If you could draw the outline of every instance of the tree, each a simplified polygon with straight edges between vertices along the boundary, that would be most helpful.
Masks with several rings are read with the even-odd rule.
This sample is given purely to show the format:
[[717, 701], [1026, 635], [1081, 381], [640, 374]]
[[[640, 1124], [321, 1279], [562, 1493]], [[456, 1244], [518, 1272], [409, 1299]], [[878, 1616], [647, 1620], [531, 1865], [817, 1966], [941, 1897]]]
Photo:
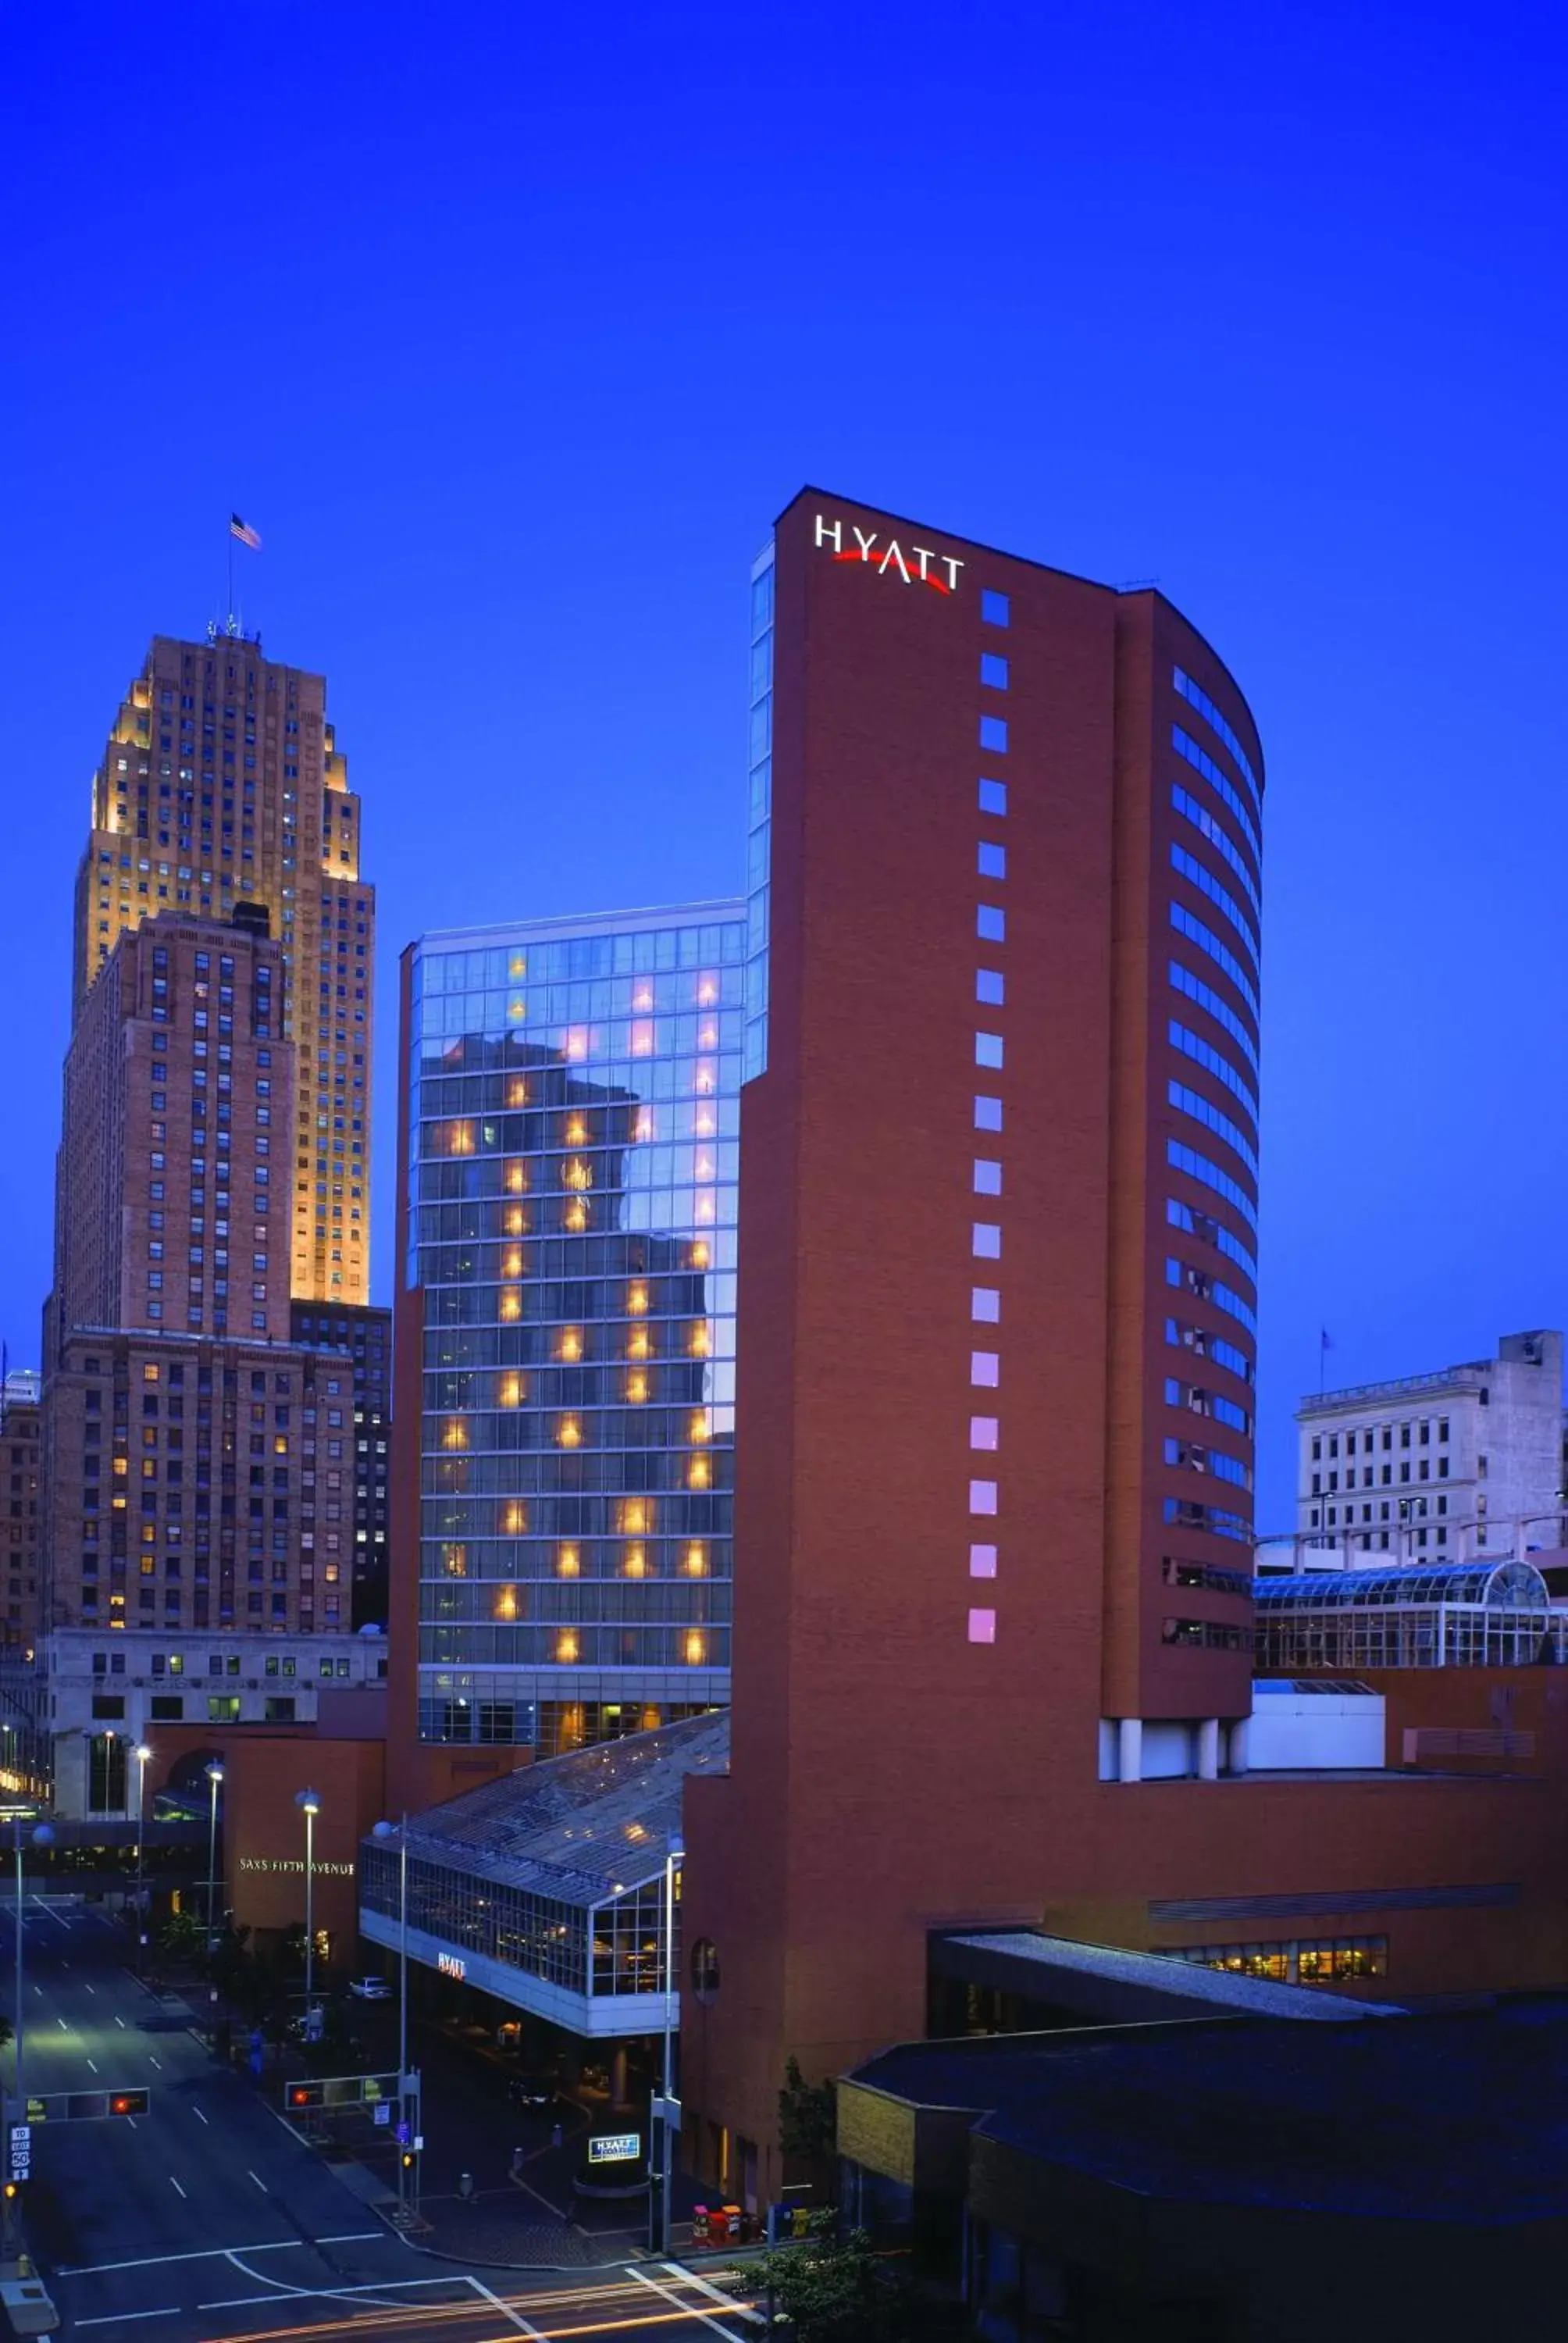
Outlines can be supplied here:
[[792, 2054], [787, 2060], [785, 2084], [779, 2093], [779, 2138], [784, 2156], [820, 2164], [833, 2157], [836, 2152], [836, 2086], [830, 2078], [811, 2086], [806, 2081], [798, 2059]]
[[857, 2229], [839, 2238], [835, 2233], [835, 2215], [827, 2210], [813, 2215], [810, 2235], [801, 2243], [764, 2252], [746, 2268], [726, 2272], [723, 2283], [733, 2291], [761, 2292], [767, 2299], [775, 2326], [783, 2329], [789, 2343], [900, 2343], [907, 2335], [905, 2287], [878, 2262], [866, 2232]]
[[159, 1936], [158, 1947], [165, 1958], [173, 1961], [197, 1960], [205, 1951], [206, 1933], [205, 1925], [198, 1915], [189, 1912], [180, 1912], [170, 1916]]

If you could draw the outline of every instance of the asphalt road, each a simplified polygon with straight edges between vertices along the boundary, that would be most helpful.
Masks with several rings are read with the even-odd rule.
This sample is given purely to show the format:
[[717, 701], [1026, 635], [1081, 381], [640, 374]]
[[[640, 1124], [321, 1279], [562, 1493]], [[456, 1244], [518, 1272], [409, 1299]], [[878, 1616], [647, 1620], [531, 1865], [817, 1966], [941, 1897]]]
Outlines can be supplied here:
[[[371, 2337], [403, 2343], [449, 2330], [456, 2343], [503, 2343], [504, 2338], [643, 2334], [680, 2343], [756, 2333], [755, 2317], [729, 2304], [709, 2278], [662, 2263], [521, 2283], [516, 2272], [441, 2263], [392, 2235], [245, 2082], [216, 2066], [184, 2021], [166, 2015], [124, 1968], [122, 1938], [90, 1906], [27, 1905], [25, 2055], [28, 2094], [145, 2087], [153, 2095], [146, 2117], [38, 2126], [25, 2212], [29, 2246], [63, 2318], [62, 2332], [107, 2343], [235, 2343], [243, 2337]], [[9, 1915], [0, 1908], [0, 1946], [8, 1944]]]

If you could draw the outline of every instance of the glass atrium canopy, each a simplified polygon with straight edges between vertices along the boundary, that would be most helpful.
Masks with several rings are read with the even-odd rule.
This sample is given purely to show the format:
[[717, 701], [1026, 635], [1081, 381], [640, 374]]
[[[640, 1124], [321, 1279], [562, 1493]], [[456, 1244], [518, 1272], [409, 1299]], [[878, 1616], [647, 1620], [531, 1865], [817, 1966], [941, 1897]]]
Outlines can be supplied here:
[[1288, 1675], [1304, 1668], [1346, 1672], [1370, 1668], [1548, 1664], [1561, 1658], [1563, 1617], [1553, 1611], [1546, 1583], [1533, 1563], [1511, 1557], [1345, 1573], [1329, 1571], [1254, 1581], [1257, 1670]]
[[[663, 1909], [667, 1858], [678, 1846], [684, 1783], [690, 1775], [728, 1770], [729, 1715], [719, 1711], [526, 1766], [410, 1819], [407, 1826], [408, 1944], [410, 1956], [517, 2008], [533, 2011], [581, 2036], [637, 2035], [663, 2025], [666, 1966]], [[396, 1949], [400, 1928], [400, 1832], [361, 1843], [361, 1930], [368, 1938]], [[678, 1958], [679, 1858], [675, 1875]]]

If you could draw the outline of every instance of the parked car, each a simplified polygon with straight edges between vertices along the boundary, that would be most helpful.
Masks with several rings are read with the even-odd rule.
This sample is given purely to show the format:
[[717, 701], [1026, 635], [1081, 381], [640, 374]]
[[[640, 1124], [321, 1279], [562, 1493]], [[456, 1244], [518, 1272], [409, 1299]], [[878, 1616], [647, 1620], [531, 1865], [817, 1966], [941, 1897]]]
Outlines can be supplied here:
[[536, 2073], [509, 2077], [508, 2087], [508, 2099], [513, 2106], [534, 2107], [547, 2107], [552, 2104], [556, 2096], [556, 2087], [552, 2077]]
[[350, 1981], [349, 1991], [352, 1996], [368, 2001], [377, 2001], [391, 1998], [392, 1987], [386, 1979], [378, 1976], [367, 1976]]

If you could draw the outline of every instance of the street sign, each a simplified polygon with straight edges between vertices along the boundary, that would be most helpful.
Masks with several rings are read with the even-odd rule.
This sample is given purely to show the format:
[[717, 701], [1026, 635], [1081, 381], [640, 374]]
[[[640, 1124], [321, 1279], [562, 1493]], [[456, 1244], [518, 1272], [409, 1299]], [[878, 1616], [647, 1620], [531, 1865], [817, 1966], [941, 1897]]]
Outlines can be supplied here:
[[389, 2127], [391, 2113], [390, 2103], [383, 2101], [373, 2107], [373, 2120], [376, 2125], [381, 2127]]
[[588, 2161], [590, 2165], [639, 2159], [641, 2153], [641, 2136], [636, 2132], [592, 2137], [588, 2142]]
[[9, 2127], [8, 2141], [8, 2177], [13, 2181], [25, 2181], [31, 2177], [32, 2132], [30, 2125], [14, 2122]]
[[655, 2123], [661, 2123], [673, 2132], [678, 2133], [681, 2127], [681, 2101], [677, 2097], [654, 2094], [650, 2103], [650, 2117]]

